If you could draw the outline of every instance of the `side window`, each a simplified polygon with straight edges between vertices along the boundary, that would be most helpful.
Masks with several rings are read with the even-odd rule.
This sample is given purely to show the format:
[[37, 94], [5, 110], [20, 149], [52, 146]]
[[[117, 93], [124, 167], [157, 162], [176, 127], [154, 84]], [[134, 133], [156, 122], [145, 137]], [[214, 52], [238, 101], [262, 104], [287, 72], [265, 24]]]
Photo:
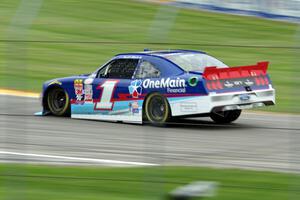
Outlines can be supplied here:
[[139, 79], [146, 78], [156, 78], [160, 77], [160, 73], [161, 74], [159, 70], [151, 63], [147, 61], [143, 61], [140, 65], [135, 75], [135, 78], [141, 78]]
[[138, 64], [139, 60], [137, 59], [119, 59], [111, 61], [108, 65], [107, 65], [99, 70], [97, 78], [108, 78], [127, 79], [131, 79]]

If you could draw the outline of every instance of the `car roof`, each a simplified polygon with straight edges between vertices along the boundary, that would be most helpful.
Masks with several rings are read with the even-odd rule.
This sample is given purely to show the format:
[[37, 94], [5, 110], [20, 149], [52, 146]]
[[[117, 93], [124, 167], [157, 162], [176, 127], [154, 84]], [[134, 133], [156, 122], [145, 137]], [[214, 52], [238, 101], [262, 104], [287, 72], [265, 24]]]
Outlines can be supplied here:
[[145, 50], [142, 52], [128, 53], [124, 53], [116, 55], [117, 56], [127, 56], [125, 55], [132, 56], [143, 56], [141, 55], [150, 56], [156, 56], [163, 57], [167, 55], [178, 53], [195, 53], [206, 54], [206, 53], [202, 51], [190, 50], [165, 50], [153, 51], [149, 50]]

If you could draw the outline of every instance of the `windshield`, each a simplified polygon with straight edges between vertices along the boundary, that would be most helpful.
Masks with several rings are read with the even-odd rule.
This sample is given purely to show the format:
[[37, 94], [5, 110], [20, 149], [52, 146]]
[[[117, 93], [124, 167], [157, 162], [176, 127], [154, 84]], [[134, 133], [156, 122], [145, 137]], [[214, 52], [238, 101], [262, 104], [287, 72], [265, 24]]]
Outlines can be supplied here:
[[228, 67], [227, 65], [213, 57], [206, 54], [194, 53], [179, 53], [175, 54], [171, 54], [163, 56], [176, 64], [186, 71], [194, 71], [203, 72], [206, 67], [211, 67], [213, 66], [221, 68]]

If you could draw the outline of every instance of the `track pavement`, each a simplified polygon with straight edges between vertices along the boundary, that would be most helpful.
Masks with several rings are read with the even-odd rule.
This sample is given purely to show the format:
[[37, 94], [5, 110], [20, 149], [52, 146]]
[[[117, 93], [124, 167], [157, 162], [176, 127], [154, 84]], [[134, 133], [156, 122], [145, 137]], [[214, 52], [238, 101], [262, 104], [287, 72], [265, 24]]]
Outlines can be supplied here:
[[241, 168], [298, 172], [299, 168], [300, 116], [283, 114], [261, 114], [245, 112], [238, 121], [230, 125], [218, 125], [213, 123], [207, 118], [184, 119], [164, 127], [155, 127], [148, 125], [133, 125], [129, 124], [82, 120], [49, 116], [45, 117], [37, 117], [32, 114], [41, 109], [37, 98], [30, 98], [0, 95], [0, 162], [15, 162], [76, 165], [134, 166], [145, 165], [184, 165]]

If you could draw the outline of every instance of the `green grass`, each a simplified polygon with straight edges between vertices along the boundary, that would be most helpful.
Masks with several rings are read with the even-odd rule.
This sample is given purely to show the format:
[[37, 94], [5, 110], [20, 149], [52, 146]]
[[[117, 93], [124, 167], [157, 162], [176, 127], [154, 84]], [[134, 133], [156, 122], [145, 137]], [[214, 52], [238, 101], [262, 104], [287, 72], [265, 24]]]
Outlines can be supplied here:
[[[159, 10], [159, 5], [139, 3], [135, 1], [125, 0], [120, 1], [112, 0], [90, 0], [86, 1], [78, 0], [61, 1], [57, 0], [45, 0], [39, 13], [28, 31], [19, 27], [11, 28], [11, 22], [21, 0], [0, 0], [0, 40], [13, 39], [64, 41], [100, 41], [146, 43], [150, 42], [187, 43], [187, 45], [177, 45], [163, 44], [159, 45], [131, 44], [72, 43], [16, 43], [0, 42], [0, 87], [36, 91], [40, 91], [42, 83], [48, 79], [83, 73], [92, 72], [101, 64], [116, 54], [122, 52], [140, 51], [145, 48], [158, 49], [174, 49], [179, 48], [203, 50], [217, 57], [231, 66], [253, 64], [257, 62], [266, 60], [271, 62], [269, 71], [277, 91], [277, 106], [267, 110], [286, 112], [298, 112], [299, 95], [295, 92], [300, 82], [299, 75], [300, 70], [296, 64], [298, 59], [298, 50], [275, 48], [256, 48], [199, 46], [198, 44], [281, 46], [295, 46], [296, 38], [297, 25], [281, 22], [277, 22], [249, 17], [234, 16], [183, 9], [178, 10], [177, 17], [168, 34], [164, 36], [164, 27], [168, 27], [169, 22], [161, 19], [159, 23], [153, 23]], [[24, 21], [26, 21], [27, 12], [24, 16]]]
[[164, 167], [142, 168], [107, 168], [85, 167], [63, 167], [24, 165], [0, 164], [0, 199], [59, 200], [97, 200], [152, 199], [163, 199], [167, 193], [175, 188], [189, 183], [195, 181], [214, 181], [219, 183], [217, 194], [213, 199], [232, 200], [252, 200], [256, 199], [263, 200], [293, 200], [299, 199], [300, 195], [299, 184], [299, 176], [291, 174], [253, 171], [230, 169], [221, 169], [186, 167]]

